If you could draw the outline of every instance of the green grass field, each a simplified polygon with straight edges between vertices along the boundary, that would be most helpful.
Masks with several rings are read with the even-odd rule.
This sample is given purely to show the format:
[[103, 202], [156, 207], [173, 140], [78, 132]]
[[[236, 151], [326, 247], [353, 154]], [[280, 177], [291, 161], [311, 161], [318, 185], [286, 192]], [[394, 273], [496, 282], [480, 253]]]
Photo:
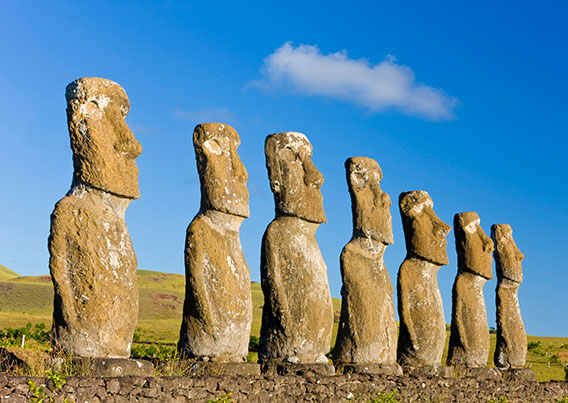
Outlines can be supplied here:
[[[138, 270], [139, 301], [139, 319], [136, 332], [140, 337], [140, 342], [175, 344], [178, 340], [184, 301], [185, 277], [180, 274], [173, 274], [144, 270]], [[34, 324], [43, 322], [49, 327], [51, 323], [53, 294], [52, 284], [49, 276], [21, 276], [0, 265], [0, 328], [15, 328], [24, 326], [28, 323]], [[539, 381], [564, 380], [564, 369], [568, 356], [568, 338], [528, 336], [528, 342], [540, 342], [540, 346], [529, 351], [527, 357], [527, 366], [533, 369]], [[263, 301], [263, 296], [260, 284], [252, 282], [253, 319], [251, 336], [259, 336]], [[333, 298], [335, 314], [332, 341], [335, 341], [341, 301]], [[495, 346], [495, 335], [491, 334], [491, 351], [488, 364], [492, 366], [492, 359]], [[447, 351], [448, 333], [444, 361]]]

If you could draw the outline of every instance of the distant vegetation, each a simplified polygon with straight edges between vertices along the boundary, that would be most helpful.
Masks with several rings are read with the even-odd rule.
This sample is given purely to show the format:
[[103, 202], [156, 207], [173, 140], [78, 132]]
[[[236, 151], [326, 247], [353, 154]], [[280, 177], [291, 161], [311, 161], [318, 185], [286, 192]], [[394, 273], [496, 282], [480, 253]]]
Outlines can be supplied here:
[[[138, 278], [140, 314], [132, 349], [132, 357], [145, 358], [167, 359], [175, 355], [175, 348], [179, 335], [184, 300], [185, 280], [184, 275], [142, 270], [138, 270]], [[0, 265], [0, 330], [0, 345], [20, 345], [22, 333], [26, 335], [26, 347], [48, 350], [52, 311], [53, 289], [49, 276], [22, 276]], [[566, 363], [568, 359], [568, 338], [560, 338], [528, 336], [528, 348], [527, 365], [533, 368], [539, 381], [556, 380], [564, 380]], [[263, 297], [260, 284], [252, 282], [253, 316], [249, 360], [256, 361], [263, 302]], [[333, 341], [336, 333], [341, 301], [335, 298], [333, 302], [335, 314]], [[491, 352], [488, 365], [492, 365], [492, 358], [495, 345], [495, 334], [491, 333]]]

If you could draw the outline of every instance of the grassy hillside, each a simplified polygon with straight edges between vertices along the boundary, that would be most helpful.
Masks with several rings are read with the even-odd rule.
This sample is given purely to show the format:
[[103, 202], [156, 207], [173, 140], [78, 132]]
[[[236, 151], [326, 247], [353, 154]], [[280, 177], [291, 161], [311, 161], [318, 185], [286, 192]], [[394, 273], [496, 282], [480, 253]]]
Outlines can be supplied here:
[[0, 281], [5, 280], [6, 280], [13, 278], [18, 277], [20, 276], [16, 273], [10, 270], [4, 266], [2, 265], [0, 265]]
[[[137, 332], [143, 342], [175, 344], [178, 340], [184, 301], [185, 280], [184, 275], [143, 270], [139, 270], [138, 275], [140, 312]], [[15, 328], [25, 326], [29, 321], [33, 324], [43, 322], [49, 327], [51, 323], [53, 292], [50, 276], [32, 276], [22, 277], [0, 265], [0, 328]], [[528, 336], [528, 341], [537, 345], [528, 352], [526, 365], [532, 367], [540, 381], [555, 379], [564, 379], [564, 366], [568, 358], [568, 338], [560, 338]], [[263, 303], [263, 296], [260, 284], [252, 282], [253, 319], [251, 335], [258, 337], [260, 333], [261, 315]], [[335, 321], [332, 341], [335, 341], [341, 301], [334, 298]], [[492, 366], [492, 357], [495, 346], [495, 335], [491, 334], [491, 352], [488, 364]]]

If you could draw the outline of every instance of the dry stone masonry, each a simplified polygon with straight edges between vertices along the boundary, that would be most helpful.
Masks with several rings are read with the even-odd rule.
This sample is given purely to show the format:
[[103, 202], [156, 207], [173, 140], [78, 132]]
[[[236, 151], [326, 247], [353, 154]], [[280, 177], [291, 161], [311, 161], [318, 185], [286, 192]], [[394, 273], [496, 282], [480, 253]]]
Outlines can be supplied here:
[[507, 381], [500, 379], [454, 378], [443, 379], [437, 378], [402, 377], [362, 374], [349, 374], [334, 376], [247, 376], [147, 377], [90, 378], [86, 377], [70, 377], [59, 390], [46, 378], [8, 377], [0, 374], [0, 396], [9, 403], [30, 403], [33, 393], [26, 382], [31, 379], [39, 386], [45, 388], [45, 393], [59, 403], [65, 398], [75, 402], [114, 402], [118, 403], [135, 402], [145, 403], [154, 402], [173, 403], [227, 401], [255, 403], [325, 402], [333, 403], [387, 401], [384, 395], [391, 395], [397, 402], [499, 402], [524, 403], [528, 402], [549, 403], [560, 401], [568, 394], [568, 382], [537, 382]]
[[522, 320], [518, 298], [518, 289], [523, 279], [521, 262], [525, 258], [518, 248], [512, 236], [513, 232], [511, 226], [507, 224], [496, 224], [491, 227], [491, 236], [495, 244], [494, 256], [498, 281], [496, 292], [497, 320], [497, 341], [494, 359], [495, 367], [506, 369], [511, 368], [523, 368], [525, 364], [527, 351], [527, 342], [524, 325]]
[[82, 357], [107, 357], [126, 358], [130, 356], [131, 343], [138, 315], [138, 298], [136, 276], [137, 262], [124, 218], [126, 209], [131, 201], [139, 197], [138, 170], [135, 160], [143, 150], [124, 120], [130, 109], [128, 97], [119, 85], [109, 80], [98, 78], [80, 78], [66, 87], [67, 117], [73, 155], [74, 171], [71, 189], [56, 205], [51, 217], [51, 226], [48, 244], [50, 256], [49, 267], [55, 291], [53, 320], [54, 346], [72, 355]]
[[312, 147], [305, 135], [293, 131], [269, 135], [266, 139], [265, 146], [266, 161], [271, 189], [274, 195], [276, 218], [270, 223], [263, 236], [261, 255], [261, 275], [264, 300], [259, 357], [259, 362], [266, 364], [277, 363], [300, 364], [321, 364], [324, 371], [333, 371], [326, 364], [330, 346], [333, 321], [333, 309], [327, 277], [326, 267], [315, 237], [317, 227], [326, 221], [320, 189], [324, 178], [311, 161]]
[[407, 250], [407, 255], [399, 270], [397, 287], [398, 291], [398, 307], [400, 326], [397, 354], [399, 364], [406, 367], [434, 367], [434, 374], [441, 362], [446, 338], [446, 329], [441, 296], [437, 280], [437, 272], [441, 266], [448, 264], [446, 238], [451, 228], [439, 219], [434, 212], [432, 200], [426, 191], [402, 192], [399, 198], [399, 204]]
[[201, 209], [187, 229], [185, 253], [186, 281], [186, 294], [178, 349], [181, 355], [206, 361], [223, 362], [242, 362], [246, 360], [252, 319], [252, 305], [249, 269], [245, 260], [239, 237], [239, 229], [244, 219], [249, 216], [247, 181], [247, 172], [237, 153], [240, 139], [236, 131], [228, 125], [219, 123], [199, 124], [195, 129], [193, 138], [201, 187]]
[[458, 273], [455, 280], [452, 293], [452, 317], [451, 332], [447, 362], [448, 365], [471, 367], [486, 367], [490, 348], [490, 340], [483, 288], [487, 280], [492, 279], [492, 262], [493, 242], [483, 231], [480, 225], [480, 217], [474, 212], [465, 212], [454, 215], [454, 230], [458, 263]]
[[360, 372], [369, 372], [403, 374], [396, 362], [396, 346], [397, 330], [393, 300], [393, 288], [383, 258], [387, 246], [394, 243], [390, 210], [391, 202], [389, 195], [381, 190], [382, 171], [376, 161], [365, 157], [354, 157], [347, 160], [345, 164], [347, 181], [352, 203], [353, 223], [353, 234], [351, 240], [344, 248], [340, 257], [340, 264], [343, 283], [342, 290], [342, 305], [338, 332], [333, 355], [333, 360], [337, 367], [343, 366], [345, 370]]

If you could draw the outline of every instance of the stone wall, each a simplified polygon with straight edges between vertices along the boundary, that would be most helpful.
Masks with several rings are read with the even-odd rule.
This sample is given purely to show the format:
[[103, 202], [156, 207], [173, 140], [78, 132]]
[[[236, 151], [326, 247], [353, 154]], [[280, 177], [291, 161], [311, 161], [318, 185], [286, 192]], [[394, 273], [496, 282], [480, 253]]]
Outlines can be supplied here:
[[57, 390], [47, 378], [10, 377], [0, 374], [0, 402], [29, 402], [32, 394], [28, 385], [28, 380], [33, 380], [36, 384], [45, 386], [45, 392], [57, 402], [63, 402], [63, 397], [78, 402], [205, 402], [225, 396], [229, 393], [234, 402], [366, 402], [377, 397], [378, 392], [388, 393], [397, 390], [399, 402], [487, 402], [491, 399], [498, 401], [500, 396], [506, 396], [508, 402], [555, 402], [568, 394], [568, 382], [551, 382], [545, 383], [485, 380], [470, 378], [456, 379], [376, 376], [370, 375], [345, 375], [324, 377], [306, 376], [280, 376], [196, 377], [192, 378], [178, 377], [145, 378], [141, 377], [102, 378], [84, 377], [70, 377], [62, 388]]

